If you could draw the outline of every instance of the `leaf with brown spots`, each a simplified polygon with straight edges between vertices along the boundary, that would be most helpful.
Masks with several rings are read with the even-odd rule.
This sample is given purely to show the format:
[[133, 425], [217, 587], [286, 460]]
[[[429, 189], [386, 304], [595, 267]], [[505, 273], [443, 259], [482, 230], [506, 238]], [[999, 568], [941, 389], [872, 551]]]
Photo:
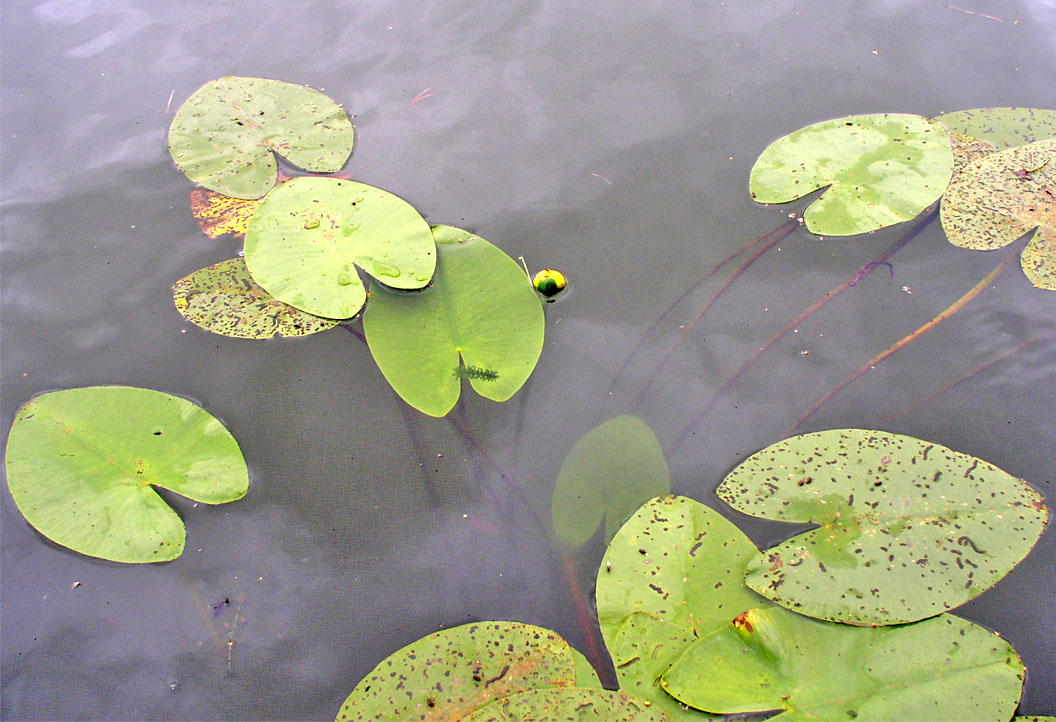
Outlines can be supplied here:
[[238, 238], [244, 238], [250, 219], [261, 201], [233, 198], [208, 189], [195, 189], [190, 195], [191, 212], [198, 221], [199, 226], [205, 235], [214, 240], [226, 234]]
[[671, 722], [671, 716], [663, 710], [651, 706], [647, 702], [624, 692], [593, 689], [571, 688], [547, 688], [518, 693], [490, 704], [462, 718], [462, 722], [569, 722]]
[[1016, 107], [988, 107], [951, 112], [937, 116], [932, 119], [945, 125], [949, 131], [965, 134], [988, 142], [999, 148], [1009, 148], [1040, 140], [1056, 138], [1056, 110]]

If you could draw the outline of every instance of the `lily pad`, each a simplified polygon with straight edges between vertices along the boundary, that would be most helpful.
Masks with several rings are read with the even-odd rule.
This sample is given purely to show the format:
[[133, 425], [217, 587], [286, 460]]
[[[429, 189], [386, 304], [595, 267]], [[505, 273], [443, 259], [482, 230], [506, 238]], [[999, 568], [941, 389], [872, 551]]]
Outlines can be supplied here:
[[998, 148], [1009, 148], [1040, 140], [1056, 138], [1056, 110], [1016, 107], [989, 107], [952, 112], [936, 116], [933, 120], [940, 122], [950, 130], [965, 134], [991, 143]]
[[572, 546], [579, 546], [591, 538], [604, 520], [607, 544], [625, 520], [647, 500], [670, 491], [670, 475], [660, 444], [650, 427], [637, 417], [624, 415], [601, 424], [579, 440], [567, 456], [560, 470], [553, 494], [551, 512], [555, 531], [559, 539]]
[[216, 504], [237, 500], [248, 491], [248, 470], [237, 442], [216, 418], [186, 399], [147, 389], [121, 386], [99, 386], [44, 393], [22, 405], [9, 432], [5, 456], [8, 485], [15, 503], [28, 522], [50, 540], [84, 554], [120, 562], [155, 562], [176, 559], [183, 551], [186, 532], [182, 520], [151, 487], [161, 487], [201, 503]]
[[275, 336], [296, 337], [309, 335], [332, 328], [338, 324], [337, 320], [323, 318], [306, 313], [276, 299], [257, 284], [249, 273], [243, 258], [233, 258], [199, 270], [177, 281], [173, 286], [174, 306], [187, 320], [213, 333], [231, 337], [253, 339], [268, 339]]
[[199, 227], [206, 236], [214, 240], [226, 235], [243, 239], [248, 229], [249, 221], [259, 205], [260, 200], [235, 198], [207, 189], [194, 189], [190, 195], [190, 205], [193, 216], [197, 219]]
[[950, 242], [957, 246], [978, 250], [990, 250], [1006, 246], [1033, 229], [1037, 229], [1021, 255], [1021, 266], [1035, 287], [1056, 291], [1056, 140], [1044, 140], [991, 154], [972, 162], [953, 178], [941, 203], [941, 223]]
[[984, 140], [979, 139], [953, 131], [948, 131], [954, 156], [953, 180], [957, 177], [958, 173], [975, 161], [997, 151], [996, 146]]
[[353, 181], [318, 177], [298, 177], [281, 184], [263, 200], [251, 220], [245, 241], [245, 260], [252, 276], [270, 295], [308, 313], [328, 318], [345, 319], [360, 311], [367, 295], [356, 266], [396, 289], [420, 289], [432, 278], [436, 261], [435, 247], [429, 226], [415, 209], [398, 197], [380, 189]]
[[897, 627], [857, 628], [811, 620], [779, 608], [751, 609], [693, 644], [664, 674], [663, 683], [667, 692], [687, 705], [718, 714], [785, 710], [772, 720], [1008, 720], [1018, 705], [1025, 674], [1023, 664], [1009, 644], [996, 635], [968, 621], [947, 614], [915, 624]]
[[994, 585], [1030, 552], [1046, 524], [1048, 512], [1039, 493], [1025, 483], [981, 459], [911, 437], [861, 429], [837, 429], [791, 437], [754, 454], [727, 476], [716, 493], [734, 508], [749, 515], [789, 522], [808, 522], [818, 526], [757, 555], [746, 567], [746, 584], [769, 599], [809, 617], [860, 625], [891, 625], [919, 620], [958, 607]]
[[583, 722], [594, 720], [601, 722], [670, 722], [671, 716], [659, 709], [651, 709], [647, 703], [624, 692], [590, 689], [571, 688], [567, 689], [551, 688], [534, 690], [518, 693], [492, 703], [462, 718], [461, 722]]
[[407, 403], [430, 416], [444, 416], [459, 399], [463, 377], [480, 396], [499, 402], [509, 399], [527, 380], [540, 357], [544, 335], [543, 307], [522, 269], [499, 248], [468, 232], [448, 226], [433, 226], [438, 256], [434, 284], [419, 294], [398, 294], [381, 287], [374, 291], [363, 317], [364, 333], [374, 359], [391, 386]]
[[803, 213], [807, 228], [814, 234], [843, 236], [869, 232], [914, 218], [942, 194], [951, 176], [954, 161], [949, 139], [942, 124], [918, 116], [901, 114], [874, 114], [842, 117], [804, 127], [772, 143], [758, 158], [750, 174], [750, 191], [754, 200], [765, 203], [782, 203], [794, 200], [826, 186], [830, 187]]
[[571, 648], [559, 635], [547, 629], [515, 622], [488, 621], [463, 625], [431, 634], [408, 645], [389, 656], [359, 683], [345, 701], [336, 718], [337, 722], [417, 719], [456, 720], [497, 699], [532, 689], [556, 687], [573, 687], [576, 683], [576, 667]]
[[206, 83], [188, 98], [173, 117], [168, 136], [169, 151], [176, 165], [193, 181], [227, 196], [246, 199], [261, 198], [275, 185], [278, 167], [273, 153], [277, 153], [296, 166], [310, 172], [335, 172], [343, 167], [352, 150], [354, 130], [346, 112], [326, 95], [307, 87], [270, 79], [229, 76]]

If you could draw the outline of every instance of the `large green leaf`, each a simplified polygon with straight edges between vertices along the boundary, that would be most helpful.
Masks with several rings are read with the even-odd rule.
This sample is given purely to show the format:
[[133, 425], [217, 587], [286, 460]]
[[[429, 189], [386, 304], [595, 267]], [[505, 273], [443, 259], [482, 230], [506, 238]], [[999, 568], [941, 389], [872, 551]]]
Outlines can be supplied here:
[[1021, 264], [1025, 273], [1035, 286], [1049, 290], [1056, 290], [1056, 140], [1044, 140], [987, 155], [969, 164], [954, 176], [941, 202], [941, 221], [948, 238], [953, 245], [978, 250], [990, 250], [1006, 246], [1033, 229], [1037, 229], [1022, 253]]
[[950, 130], [984, 140], [999, 148], [1008, 148], [1046, 139], [1056, 138], [1056, 110], [1016, 107], [988, 107], [953, 112], [936, 116], [933, 120], [940, 122]]
[[435, 247], [428, 223], [409, 204], [384, 190], [352, 181], [317, 177], [300, 177], [282, 183], [261, 202], [250, 222], [245, 241], [245, 259], [252, 277], [271, 295], [306, 312], [327, 318], [344, 319], [355, 315], [366, 301], [366, 292], [357, 272], [356, 265], [393, 288], [416, 289], [426, 286], [433, 274], [436, 261]]
[[462, 718], [460, 722], [588, 722], [593, 719], [602, 722], [669, 722], [672, 718], [664, 710], [650, 707], [648, 703], [623, 692], [580, 688], [549, 688], [521, 692], [496, 701]]
[[750, 173], [750, 192], [755, 200], [765, 203], [781, 203], [795, 200], [824, 186], [831, 186], [803, 213], [807, 227], [812, 233], [838, 236], [865, 233], [914, 218], [942, 194], [951, 176], [953, 160], [950, 142], [943, 125], [919, 116], [899, 114], [875, 114], [842, 117], [807, 126], [779, 139], [766, 148], [757, 160]]
[[1025, 483], [983, 460], [911, 437], [861, 429], [837, 429], [791, 437], [754, 454], [728, 475], [716, 493], [737, 510], [753, 516], [792, 522], [809, 522], [819, 527], [796, 536], [756, 556], [747, 566], [746, 585], [777, 603], [811, 617], [860, 625], [885, 625], [915, 621], [958, 607], [995, 584], [1032, 550], [1046, 524], [1048, 512], [1039, 493]]
[[667, 493], [670, 489], [669, 471], [660, 444], [650, 427], [637, 417], [625, 415], [611, 419], [590, 431], [575, 444], [562, 465], [552, 496], [552, 519], [556, 535], [567, 544], [578, 547], [590, 539], [605, 519], [605, 543], [610, 540], [625, 520], [648, 499]]
[[777, 709], [786, 711], [773, 718], [789, 722], [800, 720], [990, 720], [1007, 721], [1018, 705], [1025, 674], [1023, 664], [1009, 644], [996, 635], [968, 621], [947, 614], [918, 623], [899, 627], [859, 628], [811, 620], [779, 608], [752, 609], [694, 643], [664, 674], [663, 683], [668, 693], [688, 705], [715, 713], [761, 712]]
[[443, 630], [419, 639], [387, 657], [359, 682], [345, 701], [336, 718], [337, 722], [388, 720], [457, 720], [494, 700], [531, 689], [576, 686], [576, 666], [571, 647], [556, 633], [536, 626], [514, 622], [485, 621]]
[[334, 172], [340, 170], [351, 153], [354, 131], [346, 112], [324, 94], [304, 86], [268, 79], [228, 76], [206, 83], [187, 99], [174, 116], [168, 135], [169, 151], [175, 163], [191, 180], [228, 196], [246, 199], [261, 198], [275, 185], [278, 166], [272, 152], [278, 153], [294, 165], [311, 172]]
[[444, 416], [459, 398], [463, 376], [478, 394], [497, 402], [509, 399], [527, 381], [541, 353], [544, 334], [544, 318], [540, 301], [521, 268], [501, 250], [471, 233], [447, 226], [432, 227], [438, 254], [434, 284], [419, 294], [399, 294], [376, 288], [363, 316], [364, 331], [371, 352], [385, 378], [408, 404], [431, 416]]
[[726, 624], [741, 611], [768, 603], [743, 586], [744, 565], [758, 552], [753, 543], [721, 514], [689, 498], [669, 496], [651, 500], [640, 508], [617, 533], [607, 549], [598, 573], [596, 595], [600, 627], [623, 689], [667, 710], [675, 720], [699, 720], [707, 717], [695, 710], [685, 710], [659, 687], [660, 679], [671, 663], [698, 638]]
[[199, 502], [217, 504], [240, 499], [248, 490], [248, 470], [236, 441], [216, 418], [186, 399], [147, 389], [117, 386], [72, 389], [42, 394], [22, 405], [9, 432], [5, 456], [8, 485], [15, 502], [27, 521], [47, 538], [84, 554], [121, 562], [154, 562], [174, 559], [182, 553], [186, 536], [183, 522], [151, 487], [165, 488]]

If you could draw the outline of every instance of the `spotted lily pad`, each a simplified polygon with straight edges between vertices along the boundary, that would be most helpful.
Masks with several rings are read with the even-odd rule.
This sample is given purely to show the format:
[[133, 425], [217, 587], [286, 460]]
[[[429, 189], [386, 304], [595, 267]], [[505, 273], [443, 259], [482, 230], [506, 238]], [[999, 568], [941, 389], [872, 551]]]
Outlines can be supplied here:
[[953, 245], [978, 250], [989, 250], [1004, 247], [1032, 229], [1037, 229], [1021, 255], [1021, 266], [1035, 287], [1056, 291], [1056, 140], [1046, 140], [1020, 146], [985, 156], [968, 165], [953, 178], [941, 203], [941, 220], [948, 238]]
[[425, 286], [432, 277], [436, 261], [435, 245], [428, 225], [417, 211], [399, 197], [377, 188], [352, 181], [319, 177], [298, 177], [281, 184], [262, 201], [252, 219], [245, 240], [245, 260], [255, 281], [274, 297], [308, 313], [328, 318], [346, 319], [358, 312], [366, 299], [366, 291], [358, 275], [357, 266], [391, 287], [416, 290]]
[[794, 200], [826, 186], [830, 187], [803, 213], [807, 228], [813, 233], [838, 236], [865, 233], [914, 218], [942, 194], [951, 176], [953, 161], [950, 141], [942, 124], [918, 116], [901, 114], [874, 114], [842, 117], [807, 126], [775, 141], [758, 158], [750, 174], [750, 191], [754, 200], [765, 203], [782, 203]]
[[501, 250], [470, 232], [447, 226], [432, 227], [438, 255], [434, 283], [422, 293], [402, 294], [376, 288], [364, 313], [363, 326], [368, 346], [380, 370], [396, 392], [410, 405], [427, 414], [440, 417], [449, 412], [459, 397], [464, 377], [478, 394], [495, 401], [506, 401], [523, 385], [536, 365], [542, 349], [544, 334], [544, 317], [538, 297], [521, 267]]
[[197, 219], [200, 228], [205, 235], [214, 240], [226, 235], [244, 239], [250, 219], [259, 205], [260, 200], [235, 198], [207, 189], [196, 189], [190, 193], [190, 205], [193, 216]]
[[858, 625], [891, 625], [923, 619], [957, 607], [996, 584], [1034, 547], [1047, 521], [1048, 512], [1039, 493], [1019, 479], [980, 459], [911, 437], [861, 429], [837, 429], [791, 437], [754, 454], [727, 476], [716, 493], [738, 511], [757, 517], [815, 524], [817, 528], [796, 536], [760, 554], [747, 565], [745, 584], [769, 599], [807, 616]]
[[557, 536], [567, 544], [578, 547], [590, 539], [604, 520], [606, 544], [610, 540], [625, 520], [647, 500], [670, 491], [670, 475], [660, 444], [652, 430], [641, 419], [624, 414], [596, 427], [577, 442], [563, 463], [552, 496], [551, 516]]
[[161, 487], [201, 503], [216, 504], [237, 500], [248, 491], [248, 471], [237, 442], [216, 418], [186, 399], [147, 389], [119, 386], [101, 386], [50, 392], [33, 398], [21, 407], [9, 432], [5, 456], [8, 485], [14, 501], [28, 522], [50, 540], [84, 554], [120, 562], [155, 562], [176, 559], [183, 551], [186, 532], [182, 520], [151, 487]]
[[601, 722], [670, 722], [671, 718], [665, 711], [651, 707], [644, 701], [623, 692], [592, 689], [570, 688], [547, 688], [518, 693], [494, 702], [462, 718], [461, 722], [587, 722], [594, 720]]
[[692, 644], [664, 675], [662, 683], [667, 692], [685, 704], [714, 713], [736, 713], [784, 710], [775, 720], [1008, 720], [1018, 705], [1025, 674], [1023, 664], [1007, 641], [979, 626], [949, 614], [900, 627], [856, 628], [808, 619], [780, 608], [751, 609]]
[[1056, 138], [1056, 110], [1016, 107], [989, 107], [952, 112], [936, 116], [933, 120], [940, 122], [950, 130], [965, 134], [988, 142], [999, 148], [1009, 148], [1040, 140]]
[[351, 153], [354, 131], [346, 112], [324, 94], [307, 87], [270, 79], [229, 76], [203, 84], [177, 111], [170, 126], [168, 137], [169, 151], [175, 163], [192, 181], [231, 197], [249, 199], [261, 198], [275, 185], [278, 169], [273, 153], [278, 153], [295, 166], [311, 172], [334, 172], [340, 170]]
[[177, 281], [173, 286], [174, 306], [185, 318], [204, 329], [220, 335], [251, 339], [268, 339], [275, 336], [292, 337], [305, 336], [332, 328], [338, 324], [337, 320], [323, 318], [306, 313], [274, 298], [256, 283], [250, 275], [243, 258], [233, 258], [199, 270]]

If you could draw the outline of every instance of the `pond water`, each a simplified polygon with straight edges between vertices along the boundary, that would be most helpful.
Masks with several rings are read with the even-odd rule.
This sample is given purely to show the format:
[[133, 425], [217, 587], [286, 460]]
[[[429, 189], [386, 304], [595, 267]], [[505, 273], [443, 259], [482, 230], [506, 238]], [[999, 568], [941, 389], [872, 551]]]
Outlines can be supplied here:
[[[566, 571], [549, 538], [550, 494], [562, 461], [576, 440], [606, 418], [629, 411], [660, 356], [731, 273], [732, 265], [692, 293], [651, 336], [610, 395], [609, 384], [652, 321], [716, 262], [787, 219], [788, 208], [754, 205], [746, 191], [749, 167], [768, 142], [806, 124], [846, 114], [891, 111], [927, 115], [982, 106], [1052, 107], [1056, 82], [1056, 2], [976, 0], [962, 6], [908, 1], [548, 3], [526, 1], [182, 3], [5, 0], [2, 27], [2, 432], [6, 435], [19, 404], [43, 390], [99, 384], [140, 385], [194, 398], [222, 420], [238, 439], [251, 468], [251, 492], [239, 503], [210, 508], [172, 499], [188, 526], [187, 550], [177, 563], [130, 567], [89, 559], [49, 543], [27, 526], [6, 491], [2, 497], [2, 718], [12, 719], [332, 719], [356, 682], [387, 655], [424, 634], [472, 620], [509, 618], [552, 628], [587, 651]], [[455, 417], [472, 441], [446, 420], [405, 413], [360, 341], [338, 329], [301, 340], [256, 342], [217, 337], [189, 324], [173, 308], [169, 285], [194, 270], [236, 255], [240, 242], [202, 236], [187, 206], [192, 184], [171, 164], [164, 139], [174, 111], [201, 83], [228, 74], [278, 78], [322, 89], [356, 116], [357, 146], [345, 172], [404, 197], [431, 221], [469, 228], [530, 265], [558, 267], [572, 280], [568, 296], [548, 307], [546, 348], [531, 381], [509, 402], [497, 405], [468, 392]], [[666, 449], [674, 489], [734, 516], [712, 493], [723, 476], [747, 455], [775, 441], [814, 401], [867, 360], [941, 312], [994, 268], [999, 256], [953, 248], [934, 222], [882, 268], [803, 323], [730, 388], [677, 449], [673, 442], [710, 393], [776, 330], [887, 247], [905, 228], [845, 239], [816, 239], [800, 227], [752, 265], [712, 307], [656, 378], [638, 410]], [[1027, 481], [1052, 500], [1056, 475], [1056, 344], [1032, 339], [1054, 331], [1056, 294], [1036, 290], [1014, 266], [957, 314], [844, 389], [798, 428], [874, 427], [917, 436], [983, 458]], [[1033, 553], [995, 588], [957, 611], [1011, 641], [1030, 670], [1021, 712], [1056, 715], [1053, 531], [1050, 527]], [[604, 547], [600, 535], [571, 555], [579, 586], [589, 591]], [[781, 525], [735, 518], [761, 546], [790, 535]], [[907, 413], [898, 412], [1020, 345], [1020, 350]], [[421, 432], [423, 456], [416, 456], [410, 434]]]

